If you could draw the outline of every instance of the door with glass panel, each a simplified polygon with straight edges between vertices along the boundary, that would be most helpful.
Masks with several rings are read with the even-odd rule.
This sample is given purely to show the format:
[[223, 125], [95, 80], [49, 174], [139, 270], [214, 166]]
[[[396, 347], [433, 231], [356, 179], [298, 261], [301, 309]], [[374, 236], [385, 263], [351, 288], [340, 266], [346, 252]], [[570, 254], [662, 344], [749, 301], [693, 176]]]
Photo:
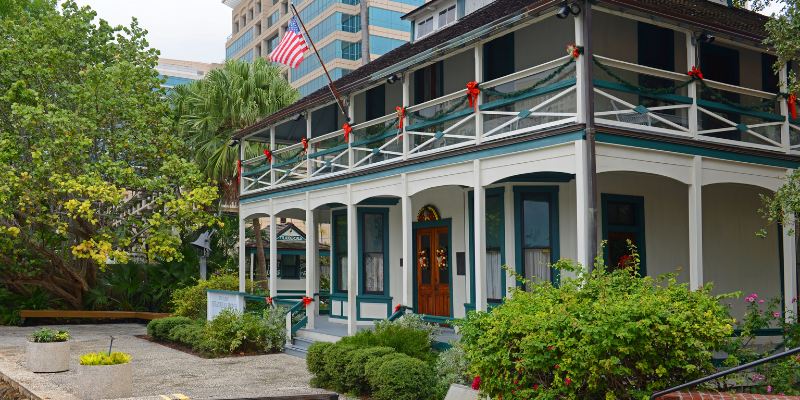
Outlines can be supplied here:
[[554, 216], [553, 194], [545, 192], [522, 192], [520, 196], [520, 200], [518, 204], [520, 215], [519, 239], [521, 246], [521, 272], [528, 281], [552, 281], [551, 267], [553, 251], [553, 228], [552, 224]]
[[449, 236], [448, 228], [444, 227], [422, 228], [416, 231], [416, 245], [417, 293], [418, 299], [417, 303], [418, 313], [423, 314], [450, 317], [450, 285]]

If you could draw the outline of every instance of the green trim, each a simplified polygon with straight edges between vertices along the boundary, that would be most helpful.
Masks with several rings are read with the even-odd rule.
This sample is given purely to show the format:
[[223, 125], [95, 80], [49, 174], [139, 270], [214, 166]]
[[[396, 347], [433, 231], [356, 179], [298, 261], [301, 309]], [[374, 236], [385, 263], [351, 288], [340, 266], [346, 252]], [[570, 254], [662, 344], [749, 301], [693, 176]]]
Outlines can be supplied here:
[[394, 206], [398, 204], [400, 200], [399, 198], [376, 197], [372, 197], [364, 200], [358, 203], [359, 206], [365, 205], [372, 206]]
[[[621, 226], [614, 226], [614, 231], [630, 232], [635, 234], [637, 241], [637, 249], [639, 253], [640, 259], [639, 273], [643, 276], [647, 275], [646, 261], [645, 212], [643, 196], [601, 193], [602, 236], [603, 241], [607, 241], [609, 228], [607, 213], [608, 209], [607, 204], [610, 201], [616, 201], [630, 203], [634, 204], [636, 208], [636, 227], [632, 229]], [[604, 262], [607, 266], [611, 266], [607, 247], [603, 249]]]
[[786, 117], [776, 114], [760, 111], [755, 111], [737, 107], [730, 105], [702, 99], [698, 99], [697, 104], [698, 106], [724, 112], [727, 112], [744, 115], [762, 119], [774, 122], [782, 122], [786, 120]]
[[410, 172], [479, 159], [502, 155], [514, 152], [536, 149], [575, 141], [583, 139], [583, 129], [572, 132], [515, 143], [509, 145], [490, 148], [453, 156], [437, 158], [432, 160], [398, 167], [372, 173], [344, 178], [298, 188], [292, 188], [282, 191], [277, 191], [246, 198], [240, 200], [240, 204], [246, 204], [280, 196], [283, 196], [331, 187], [339, 186], [371, 180], [383, 177], [395, 176], [404, 173]]
[[576, 78], [572, 78], [550, 85], [535, 89], [527, 93], [512, 97], [495, 100], [480, 105], [479, 108], [482, 111], [489, 110], [515, 103], [522, 100], [550, 93], [574, 86], [576, 83]]
[[[406, 129], [408, 131], [417, 131], [429, 127], [439, 125], [446, 122], [456, 119], [461, 118], [470, 114], [474, 113], [474, 108], [465, 108], [465, 109], [458, 111], [453, 112], [447, 115], [431, 120], [407, 126]], [[410, 118], [414, 118], [412, 115]]]
[[278, 163], [273, 163], [273, 168], [279, 168], [287, 166], [293, 166], [300, 162], [300, 161], [305, 159], [305, 157], [294, 157], [294, 158]]
[[345, 299], [347, 291], [342, 290], [338, 287], [339, 281], [338, 277], [339, 271], [342, 266], [339, 265], [340, 261], [335, 250], [339, 244], [336, 239], [338, 236], [336, 230], [336, 218], [344, 217], [347, 223], [347, 214], [346, 210], [333, 210], [331, 213], [331, 246], [330, 250], [331, 258], [330, 256], [331, 270], [331, 298], [333, 299], [338, 294], [345, 294]]
[[598, 142], [643, 148], [657, 150], [722, 159], [771, 166], [786, 168], [796, 168], [800, 167], [800, 162], [773, 158], [762, 156], [730, 152], [687, 145], [665, 142], [656, 140], [628, 137], [608, 133], [598, 132], [596, 138]]
[[[475, 295], [476, 282], [475, 275], [475, 247], [474, 209], [474, 190], [468, 192], [469, 228], [469, 240], [471, 252], [469, 261], [470, 275], [470, 304], [473, 309], [476, 302]], [[505, 215], [505, 187], [492, 188], [485, 189], [485, 198], [496, 197], [500, 197], [500, 223], [502, 228], [500, 232], [500, 244], [501, 266], [505, 265], [509, 261], [506, 260]], [[501, 271], [501, 297], [506, 297], [506, 277], [504, 271]]]
[[[390, 289], [389, 250], [390, 242], [389, 237], [390, 233], [389, 226], [389, 208], [365, 208], [359, 207], [357, 210], [357, 225], [358, 273], [358, 294], [363, 297], [367, 295], [378, 296], [386, 296]], [[382, 216], [383, 232], [383, 293], [367, 293], [364, 280], [365, 273], [364, 252], [364, 226], [363, 222], [364, 218], [368, 214], [376, 214]]]
[[682, 104], [693, 104], [693, 98], [690, 97], [672, 94], [657, 94], [644, 92], [639, 90], [635, 90], [619, 83], [596, 79], [592, 81], [596, 87], [606, 89], [628, 93], [639, 95], [641, 97], [649, 98]]
[[[295, 255], [306, 256], [306, 250], [294, 249], [278, 249], [277, 254], [280, 255]], [[319, 250], [319, 256], [329, 256], [330, 252], [329, 250]], [[255, 247], [248, 247], [245, 254], [251, 254], [255, 253]], [[264, 247], [268, 249], [268, 246]]]
[[[559, 214], [559, 186], [514, 186], [515, 257], [516, 264], [515, 269], [518, 274], [524, 277], [523, 243], [522, 216], [522, 203], [526, 194], [543, 194], [548, 196], [550, 217], [550, 260], [551, 264], [557, 262], [560, 257], [560, 237]], [[560, 284], [560, 271], [551, 267], [551, 282], [555, 287]]]
[[270, 171], [271, 167], [269, 164], [250, 170], [249, 171], [245, 169], [245, 173], [243, 175], [247, 177], [258, 175], [259, 175], [263, 172]]
[[[445, 218], [437, 221], [428, 221], [412, 222], [412, 254], [417, 254], [417, 247], [416, 242], [417, 230], [420, 229], [435, 227], [446, 227], [448, 230], [448, 243], [447, 247], [448, 251], [448, 260], [453, 260], [452, 237], [452, 218]], [[413, 262], [408, 266], [413, 268], [412, 287], [413, 291], [413, 309], [418, 311], [418, 281], [416, 263]], [[450, 291], [449, 289], [450, 304], [449, 309], [451, 319], [454, 315], [453, 302], [454, 289], [454, 280], [453, 276], [455, 270], [451, 261], [448, 267], [449, 277], [449, 281]]]
[[391, 130], [383, 134], [372, 137], [368, 137], [364, 139], [352, 143], [352, 147], [355, 147], [363, 145], [369, 144], [398, 135], [398, 131], [389, 129]]
[[310, 154], [309, 155], [310, 158], [314, 158], [326, 155], [333, 153], [335, 153], [348, 148], [348, 146], [345, 142], [345, 144], [341, 144], [327, 149], [318, 151]]

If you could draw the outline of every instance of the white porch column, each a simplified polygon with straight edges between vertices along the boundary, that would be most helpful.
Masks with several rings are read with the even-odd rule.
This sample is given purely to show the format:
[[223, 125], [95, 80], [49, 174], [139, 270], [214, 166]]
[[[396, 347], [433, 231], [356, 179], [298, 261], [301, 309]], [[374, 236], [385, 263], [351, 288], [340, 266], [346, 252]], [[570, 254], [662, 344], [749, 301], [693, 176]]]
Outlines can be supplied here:
[[315, 212], [311, 209], [310, 200], [310, 194], [306, 191], [306, 238], [305, 242], [306, 248], [306, 275], [305, 280], [306, 292], [305, 296], [315, 299], [306, 308], [307, 321], [306, 326], [309, 329], [314, 329], [316, 312], [319, 299], [314, 297], [315, 291], [315, 284], [318, 278], [317, 275], [318, 267], [316, 254], [318, 254], [318, 241], [316, 233], [316, 225]]
[[469, 201], [470, 195], [468, 190], [464, 190], [462, 194], [463, 200], [463, 212], [465, 217], [464, 224], [464, 241], [466, 250], [465, 255], [465, 261], [467, 262], [466, 269], [465, 291], [467, 303], [469, 303], [474, 307], [473, 301], [472, 301], [474, 293], [473, 284], [475, 278], [474, 277], [470, 267], [470, 260], [472, 260], [472, 254], [475, 250], [470, 247], [470, 239], [472, 234], [470, 228], [470, 224], [475, 215], [470, 215]]
[[[795, 225], [795, 216], [791, 215], [784, 224], [782, 237], [783, 243], [783, 281], [784, 303], [787, 314], [796, 315], [798, 311], [797, 296], [798, 298], [797, 275], [797, 262], [796, 235], [800, 234], [796, 231], [792, 232]], [[788, 315], [786, 320], [789, 321]]]
[[413, 218], [412, 202], [407, 190], [407, 176], [404, 172], [401, 176], [402, 188], [401, 202], [402, 234], [402, 260], [403, 265], [402, 274], [402, 285], [403, 289], [402, 296], [402, 304], [411, 308], [414, 302], [413, 295], [413, 275], [416, 265], [413, 253], [413, 228], [412, 224]]
[[486, 261], [485, 212], [485, 189], [482, 184], [481, 164], [480, 159], [475, 159], [473, 163], [474, 185], [473, 189], [474, 201], [474, 231], [475, 271], [476, 311], [487, 311]]
[[255, 257], [255, 253], [251, 253], [250, 256], [250, 281], [253, 282], [254, 282], [254, 277]]
[[[784, 150], [788, 154], [791, 150], [791, 132], [790, 123], [791, 113], [788, 106], [788, 100], [786, 99], [780, 101], [780, 106], [781, 114], [786, 118], [781, 126], [781, 143]], [[780, 71], [779, 77], [780, 83], [780, 88], [781, 92], [788, 92], [788, 70], [785, 65]]]
[[[693, 99], [692, 103], [688, 111], [688, 127], [691, 135], [696, 138], [698, 134], [698, 111], [696, 99], [698, 98], [697, 86], [697, 82], [691, 82], [687, 88], [687, 93], [689, 97]], [[686, 70], [690, 71], [692, 67], [697, 66], [698, 62], [697, 58], [696, 45], [693, 35], [694, 35], [694, 31], [686, 31], [686, 57], [687, 61]]]
[[278, 296], [278, 268], [277, 245], [277, 218], [274, 212], [274, 200], [271, 199], [270, 225], [269, 240], [270, 247], [269, 248], [269, 258], [270, 262], [269, 267], [269, 296], [274, 298]]
[[[586, 110], [585, 101], [586, 95], [583, 82], [586, 73], [585, 64], [582, 62], [576, 62], [576, 111], [576, 119], [578, 123], [586, 123]], [[583, 12], [574, 17], [574, 23], [575, 45], [580, 47], [584, 46], [583, 39], [584, 38], [583, 31]]]
[[[475, 81], [479, 83], [483, 81], [483, 44], [479, 43], [475, 46], [474, 53], [474, 59]], [[476, 112], [475, 115], [476, 130], [475, 128], [476, 144], [480, 144], [482, 142], [483, 134], [483, 116], [480, 112]], [[482, 104], [483, 98], [483, 92], [478, 95], [477, 101], [478, 107]]]
[[239, 292], [246, 292], [246, 242], [245, 225], [246, 221], [241, 215], [241, 204], [240, 207], [239, 232], [239, 272], [238, 270], [239, 278]]
[[587, 190], [587, 177], [585, 171], [587, 170], [588, 156], [586, 150], [586, 141], [582, 140], [577, 140], [575, 144], [576, 176], [576, 210], [577, 214], [576, 218], [577, 224], [576, 230], [577, 260], [584, 268], [584, 270], [590, 270], [593, 264], [594, 254], [589, 254], [589, 241], [593, 237], [591, 232], [589, 232], [589, 220], [590, 216], [589, 203], [589, 196], [592, 196]]
[[[402, 84], [402, 107], [407, 107], [411, 106], [410, 91], [410, 85], [411, 73], [403, 73]], [[403, 159], [405, 160], [408, 158], [410, 149], [410, 141], [411, 141], [405, 133], [406, 127], [408, 123], [408, 119], [406, 116], [403, 122], [403, 134], [402, 147]]]
[[[505, 253], [504, 251], [505, 263], [509, 269], [516, 269], [516, 264], [515, 255], [516, 243], [514, 211], [514, 193], [512, 184], [506, 184], [504, 188], [504, 225]], [[506, 297], [511, 297], [511, 289], [516, 287], [517, 282], [514, 276], [511, 272], [505, 271], [506, 279]]]
[[695, 156], [692, 163], [692, 182], [689, 186], [688, 194], [689, 198], [689, 250], [690, 260], [689, 264], [690, 286], [690, 290], [697, 290], [704, 284], [703, 269], [703, 246], [702, 211], [702, 158], [699, 156]]
[[354, 335], [357, 330], [357, 293], [359, 289], [358, 281], [357, 224], [356, 207], [352, 199], [352, 190], [351, 185], [347, 185], [347, 241], [348, 245], [347, 254], [348, 265], [347, 274], [348, 289], [347, 294], [347, 315], [348, 335]]

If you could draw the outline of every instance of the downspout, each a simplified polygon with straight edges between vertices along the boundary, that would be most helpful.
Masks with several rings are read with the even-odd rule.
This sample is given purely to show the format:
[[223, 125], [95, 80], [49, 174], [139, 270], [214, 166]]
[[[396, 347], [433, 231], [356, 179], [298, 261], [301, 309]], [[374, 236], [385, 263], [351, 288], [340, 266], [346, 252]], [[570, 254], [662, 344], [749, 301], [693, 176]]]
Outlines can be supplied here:
[[[592, 21], [592, 0], [584, 0], [583, 5], [583, 32], [584, 56], [580, 58], [584, 68], [583, 95], [585, 111], [585, 135], [587, 158], [586, 168], [584, 172], [588, 178], [586, 182], [586, 191], [589, 195], [587, 203], [589, 214], [587, 226], [587, 254], [593, 259], [598, 253], [598, 242], [597, 229], [598, 213], [597, 202], [598, 196], [596, 158], [596, 136], [593, 75]], [[588, 271], [592, 271], [595, 266], [591, 262], [587, 267]]]

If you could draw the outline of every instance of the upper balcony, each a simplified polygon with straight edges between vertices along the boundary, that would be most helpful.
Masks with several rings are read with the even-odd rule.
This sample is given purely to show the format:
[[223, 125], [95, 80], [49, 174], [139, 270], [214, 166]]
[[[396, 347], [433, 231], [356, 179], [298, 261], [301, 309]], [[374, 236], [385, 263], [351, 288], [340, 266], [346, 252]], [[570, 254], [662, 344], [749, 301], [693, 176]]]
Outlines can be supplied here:
[[[592, 107], [597, 128], [660, 140], [681, 141], [714, 147], [723, 151], [751, 152], [800, 156], [800, 121], [791, 119], [786, 96], [780, 91], [788, 71], [772, 74], [772, 56], [752, 42], [721, 32], [710, 32], [673, 21], [643, 17], [635, 12], [606, 8], [602, 2], [593, 8], [592, 47], [577, 59], [564, 50], [569, 43], [580, 43], [580, 19], [556, 19], [554, 7], [545, 5], [538, 12], [510, 23], [495, 23], [491, 30], [451, 33], [458, 46], [448, 47], [443, 38], [452, 27], [386, 55], [382, 65], [364, 67], [338, 83], [345, 91], [368, 79], [369, 83], [348, 91], [346, 97], [352, 128], [347, 136], [343, 130], [344, 118], [325, 87], [265, 123], [243, 132], [242, 193], [247, 194], [370, 170], [382, 170], [396, 164], [439, 158], [504, 140], [534, 140], [553, 130], [581, 129]], [[472, 106], [465, 86], [470, 81], [479, 82], [479, 92]], [[501, 0], [463, 19], [457, 26], [489, 9], [515, 0]], [[430, 51], [412, 54], [413, 47], [434, 47], [426, 41], [437, 43], [438, 53]], [[700, 64], [705, 79], [695, 79], [686, 72]], [[700, 34], [704, 32], [717, 37], [713, 44]], [[584, 94], [589, 81], [593, 84], [590, 99]], [[271, 160], [262, 152], [268, 148]], [[719, 12], [741, 13], [724, 9]]]

